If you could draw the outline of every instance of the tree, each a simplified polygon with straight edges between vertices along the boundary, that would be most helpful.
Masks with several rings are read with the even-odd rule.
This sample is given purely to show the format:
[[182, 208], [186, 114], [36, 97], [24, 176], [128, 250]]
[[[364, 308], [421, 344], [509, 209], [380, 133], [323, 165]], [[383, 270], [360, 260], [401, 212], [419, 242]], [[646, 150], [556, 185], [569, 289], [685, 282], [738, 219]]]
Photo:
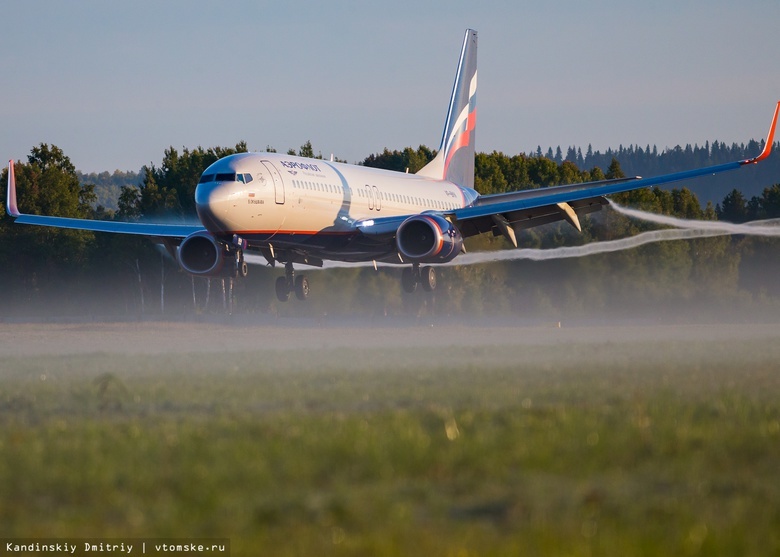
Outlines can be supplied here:
[[768, 188], [765, 188], [761, 197], [761, 203], [763, 218], [767, 218], [771, 219], [780, 217], [780, 184], [776, 184]]
[[591, 180], [595, 181], [599, 181], [604, 180], [607, 178], [601, 168], [597, 167], [593, 167], [590, 172]]
[[[22, 289], [38, 289], [50, 281], [61, 279], [69, 273], [79, 272], [88, 258], [95, 235], [88, 232], [44, 227], [15, 225], [11, 224], [11, 218], [5, 215], [2, 222], [3, 249], [0, 253], [0, 267], [7, 280], [13, 275], [20, 280]], [[31, 150], [27, 164], [18, 163], [14, 165], [17, 189], [17, 200], [20, 212], [78, 218], [90, 218], [93, 212], [91, 204], [94, 200], [94, 186], [81, 186], [72, 163], [59, 147], [43, 143]], [[7, 170], [2, 179], [7, 181]]]
[[716, 210], [719, 221], [720, 220], [736, 223], [742, 223], [748, 221], [748, 212], [747, 201], [741, 191], [734, 189], [723, 199], [722, 203], [717, 206]]
[[558, 167], [554, 161], [547, 157], [543, 158], [534, 158], [529, 161], [528, 173], [530, 180], [536, 187], [547, 186], [551, 186], [556, 184], [558, 180]]
[[482, 153], [477, 154], [475, 158], [475, 189], [481, 194], [486, 194], [501, 193], [507, 191], [507, 183], [497, 160], [497, 153], [494, 152], [492, 156]]
[[437, 152], [423, 145], [421, 145], [415, 150], [410, 147], [406, 147], [403, 151], [395, 150], [391, 151], [386, 147], [382, 153], [369, 155], [360, 163], [364, 166], [404, 172], [416, 173], [433, 159]]
[[165, 216], [176, 216], [180, 218], [192, 218], [195, 214], [194, 194], [201, 175], [206, 168], [221, 158], [233, 154], [247, 151], [247, 144], [242, 141], [230, 148], [216, 147], [205, 149], [201, 147], [191, 150], [184, 148], [180, 154], [173, 146], [165, 150], [163, 160], [159, 168], [152, 164], [143, 167], [141, 171], [141, 182], [138, 187], [126, 186], [122, 188], [118, 205], [118, 216], [125, 219], [132, 219]]
[[[308, 141], [299, 149], [298, 156], [308, 158], [315, 158], [312, 145], [310, 140], [306, 140]], [[321, 156], [317, 158], [321, 158]]]
[[607, 171], [606, 175], [606, 179], [617, 179], [626, 177], [624, 173], [621, 168], [621, 166], [617, 158], [613, 157]]
[[581, 182], [581, 175], [575, 163], [567, 160], [562, 163], [559, 168], [559, 178], [558, 182], [561, 184], [571, 184]]

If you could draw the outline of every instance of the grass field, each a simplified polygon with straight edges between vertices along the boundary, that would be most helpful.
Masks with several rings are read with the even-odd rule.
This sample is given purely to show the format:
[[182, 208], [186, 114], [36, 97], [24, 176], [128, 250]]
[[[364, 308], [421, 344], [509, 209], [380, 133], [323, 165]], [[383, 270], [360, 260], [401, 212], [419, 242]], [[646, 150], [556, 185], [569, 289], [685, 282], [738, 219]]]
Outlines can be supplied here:
[[478, 329], [435, 327], [379, 328], [285, 328], [160, 324], [64, 326], [0, 325], [0, 537], [230, 537], [233, 555], [455, 555], [639, 555], [780, 555], [780, 329], [773, 326]]

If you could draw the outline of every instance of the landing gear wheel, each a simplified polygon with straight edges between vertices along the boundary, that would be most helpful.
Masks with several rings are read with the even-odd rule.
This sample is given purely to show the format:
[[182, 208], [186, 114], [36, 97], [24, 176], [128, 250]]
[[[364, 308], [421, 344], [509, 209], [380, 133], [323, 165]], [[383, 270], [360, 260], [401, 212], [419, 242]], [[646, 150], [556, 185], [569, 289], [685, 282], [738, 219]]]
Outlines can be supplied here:
[[309, 283], [308, 278], [304, 275], [298, 275], [295, 280], [295, 289], [296, 297], [300, 300], [307, 300], [309, 293]]
[[244, 259], [243, 250], [239, 249], [234, 252], [234, 258], [235, 258], [232, 276], [235, 278], [245, 278], [248, 274], [248, 266]]
[[277, 299], [282, 302], [288, 301], [290, 294], [291, 290], [290, 285], [286, 277], [278, 277], [276, 280], [275, 287]]
[[417, 288], [418, 281], [415, 275], [413, 268], [405, 267], [402, 272], [402, 287], [404, 291], [411, 294], [415, 292]]
[[426, 266], [421, 269], [420, 276], [420, 282], [422, 285], [424, 290], [428, 292], [435, 290], [437, 282], [436, 272], [434, 267], [430, 266]]

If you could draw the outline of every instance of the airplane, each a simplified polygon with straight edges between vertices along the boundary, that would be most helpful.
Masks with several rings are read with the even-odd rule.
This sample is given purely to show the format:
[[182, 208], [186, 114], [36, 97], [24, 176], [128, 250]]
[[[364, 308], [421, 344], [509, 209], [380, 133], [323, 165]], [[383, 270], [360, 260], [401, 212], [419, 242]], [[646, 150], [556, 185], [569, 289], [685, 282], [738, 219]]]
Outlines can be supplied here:
[[464, 251], [463, 239], [485, 232], [505, 236], [516, 248], [518, 231], [564, 219], [581, 232], [580, 217], [599, 210], [608, 203], [604, 196], [742, 168], [768, 158], [772, 147], [780, 102], [776, 106], [763, 152], [753, 158], [649, 178], [633, 177], [481, 196], [474, 188], [477, 69], [477, 31], [466, 29], [439, 148], [431, 162], [414, 174], [268, 152], [236, 153], [216, 161], [204, 171], [194, 193], [199, 225], [104, 221], [24, 214], [18, 209], [13, 161], [9, 162], [7, 208], [15, 223], [113, 233], [142, 235], [164, 245], [185, 272], [201, 277], [243, 277], [248, 271], [244, 251], [260, 252], [272, 267], [281, 262], [286, 272], [277, 278], [275, 288], [278, 300], [287, 301], [293, 291], [303, 301], [310, 295], [307, 275], [294, 273], [294, 264], [322, 267], [325, 260], [403, 264], [402, 289], [410, 294], [420, 286], [430, 292], [437, 287], [435, 264], [449, 262]]

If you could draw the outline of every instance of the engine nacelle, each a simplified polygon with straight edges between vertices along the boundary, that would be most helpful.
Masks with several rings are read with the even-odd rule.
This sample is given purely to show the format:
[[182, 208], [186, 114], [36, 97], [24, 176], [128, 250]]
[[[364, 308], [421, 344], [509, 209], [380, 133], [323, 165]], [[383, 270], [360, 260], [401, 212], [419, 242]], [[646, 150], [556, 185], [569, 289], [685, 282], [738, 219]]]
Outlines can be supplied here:
[[181, 267], [190, 274], [200, 276], [229, 276], [233, 269], [234, 256], [226, 245], [219, 241], [206, 231], [192, 233], [182, 241], [177, 252], [177, 258]]
[[397, 249], [406, 261], [418, 263], [444, 263], [452, 260], [459, 254], [462, 248], [463, 240], [458, 228], [446, 219], [438, 215], [432, 214], [420, 214], [408, 218], [399, 227], [396, 236]]

